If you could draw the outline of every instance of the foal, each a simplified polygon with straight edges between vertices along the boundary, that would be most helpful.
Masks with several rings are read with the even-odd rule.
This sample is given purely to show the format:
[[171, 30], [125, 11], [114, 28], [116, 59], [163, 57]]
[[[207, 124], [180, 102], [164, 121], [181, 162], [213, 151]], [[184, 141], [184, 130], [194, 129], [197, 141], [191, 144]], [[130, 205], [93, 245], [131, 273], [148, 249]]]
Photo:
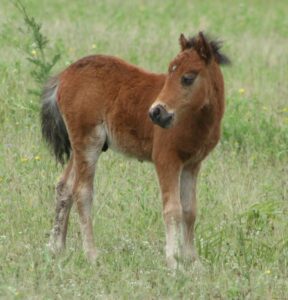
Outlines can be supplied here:
[[228, 58], [220, 52], [219, 42], [211, 41], [200, 32], [197, 36], [187, 40], [181, 33], [180, 40], [181, 51], [170, 64], [167, 74], [151, 73], [111, 56], [97, 55], [83, 58], [71, 65], [48, 83], [43, 92], [43, 101], [41, 115], [43, 136], [51, 147], [58, 161], [64, 163], [65, 157], [69, 160], [56, 189], [56, 217], [50, 240], [50, 246], [56, 252], [62, 250], [65, 245], [69, 213], [74, 201], [78, 210], [83, 241], [83, 248], [89, 260], [94, 261], [97, 254], [94, 244], [91, 211], [94, 177], [96, 164], [101, 152], [111, 148], [141, 160], [151, 161], [155, 164], [163, 201], [163, 213], [166, 229], [166, 257], [168, 265], [174, 269], [177, 265], [176, 256], [193, 259], [195, 252], [193, 245], [193, 235], [196, 212], [196, 182], [201, 162], [216, 145], [220, 136], [220, 124], [224, 110], [224, 83], [219, 65], [229, 63]]

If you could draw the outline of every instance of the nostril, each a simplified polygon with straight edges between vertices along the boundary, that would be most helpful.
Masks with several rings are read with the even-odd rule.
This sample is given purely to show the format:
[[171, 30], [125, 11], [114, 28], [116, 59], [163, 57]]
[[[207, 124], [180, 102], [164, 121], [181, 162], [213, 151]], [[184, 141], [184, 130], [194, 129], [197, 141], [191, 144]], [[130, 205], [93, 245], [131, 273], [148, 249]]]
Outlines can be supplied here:
[[161, 111], [159, 107], [160, 106], [156, 106], [153, 110], [153, 116], [156, 117], [160, 115]]
[[161, 114], [161, 110], [159, 106], [157, 106], [153, 108], [149, 111], [149, 115], [152, 120], [158, 119], [159, 118]]

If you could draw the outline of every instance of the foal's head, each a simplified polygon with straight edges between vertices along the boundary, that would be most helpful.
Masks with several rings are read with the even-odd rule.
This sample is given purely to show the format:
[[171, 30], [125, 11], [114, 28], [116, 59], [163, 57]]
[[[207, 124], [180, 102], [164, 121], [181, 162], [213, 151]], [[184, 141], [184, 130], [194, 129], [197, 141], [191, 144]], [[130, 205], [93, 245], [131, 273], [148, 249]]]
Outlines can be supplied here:
[[149, 111], [149, 116], [154, 123], [164, 128], [173, 127], [185, 112], [189, 113], [198, 111], [209, 103], [209, 90], [212, 83], [210, 77], [214, 75], [213, 71], [218, 64], [229, 64], [229, 59], [220, 52], [220, 43], [216, 41], [209, 41], [201, 31], [197, 36], [187, 40], [182, 33], [179, 39], [181, 50], [174, 60], [170, 63], [167, 77], [164, 86], [157, 99], [152, 105]]

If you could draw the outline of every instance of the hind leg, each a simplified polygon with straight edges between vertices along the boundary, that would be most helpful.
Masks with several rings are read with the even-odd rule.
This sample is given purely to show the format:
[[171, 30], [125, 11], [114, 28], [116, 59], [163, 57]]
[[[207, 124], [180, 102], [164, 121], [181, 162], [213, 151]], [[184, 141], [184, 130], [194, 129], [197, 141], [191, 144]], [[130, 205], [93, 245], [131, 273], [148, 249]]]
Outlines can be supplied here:
[[65, 248], [65, 244], [68, 224], [69, 214], [73, 203], [72, 198], [72, 191], [74, 183], [73, 161], [72, 157], [71, 157], [67, 166], [63, 173], [61, 178], [56, 187], [56, 211], [54, 225], [50, 237], [49, 245], [51, 249], [54, 253], [58, 253]]
[[105, 132], [102, 126], [98, 125], [92, 134], [91, 134], [80, 142], [78, 141], [77, 145], [73, 145], [74, 151], [74, 160], [76, 180], [73, 190], [73, 198], [76, 204], [79, 216], [84, 251], [88, 259], [92, 262], [94, 261], [97, 255], [96, 249], [94, 243], [92, 220], [93, 183], [96, 165], [98, 159], [102, 151], [103, 146], [105, 142], [106, 136]]
[[79, 215], [80, 226], [83, 244], [83, 249], [87, 258], [92, 262], [96, 259], [97, 254], [95, 246], [93, 234], [92, 213], [93, 189], [93, 173], [88, 171], [86, 163], [82, 161], [78, 163], [78, 167], [81, 163], [83, 169], [81, 171], [79, 166], [77, 170], [79, 178], [75, 185], [75, 189], [73, 193], [73, 197], [76, 203], [77, 210]]

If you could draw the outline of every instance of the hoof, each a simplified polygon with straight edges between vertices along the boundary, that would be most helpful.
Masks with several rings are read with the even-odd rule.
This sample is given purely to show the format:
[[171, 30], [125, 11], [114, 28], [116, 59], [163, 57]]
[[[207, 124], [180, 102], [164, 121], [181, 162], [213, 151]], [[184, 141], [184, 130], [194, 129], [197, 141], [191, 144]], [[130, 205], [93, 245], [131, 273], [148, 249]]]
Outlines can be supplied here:
[[178, 263], [174, 256], [169, 256], [171, 257], [166, 257], [166, 263], [168, 268], [172, 270], [176, 270], [178, 266]]
[[97, 251], [95, 249], [91, 249], [89, 250], [85, 253], [88, 261], [93, 264], [96, 262], [98, 255]]
[[199, 260], [197, 255], [194, 249], [195, 248], [184, 248], [182, 254], [183, 261], [184, 260], [190, 262], [194, 262]]
[[55, 255], [59, 254], [61, 252], [65, 249], [65, 245], [60, 238], [61, 237], [55, 236], [54, 230], [52, 230], [49, 241], [47, 245], [48, 249]]

